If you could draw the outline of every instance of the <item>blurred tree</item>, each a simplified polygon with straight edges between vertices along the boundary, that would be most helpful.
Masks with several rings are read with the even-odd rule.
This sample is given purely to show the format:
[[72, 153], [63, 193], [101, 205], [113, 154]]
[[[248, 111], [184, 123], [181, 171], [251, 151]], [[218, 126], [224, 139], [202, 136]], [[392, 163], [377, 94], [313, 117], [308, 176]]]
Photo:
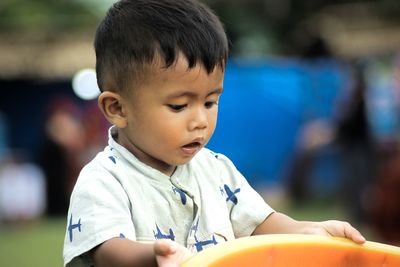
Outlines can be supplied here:
[[94, 8], [87, 5], [80, 1], [62, 0], [37, 0], [33, 1], [29, 0], [2, 0], [0, 3], [0, 31], [4, 33], [13, 32], [23, 33], [26, 32], [54, 32], [84, 30], [93, 27], [97, 22], [99, 13]]

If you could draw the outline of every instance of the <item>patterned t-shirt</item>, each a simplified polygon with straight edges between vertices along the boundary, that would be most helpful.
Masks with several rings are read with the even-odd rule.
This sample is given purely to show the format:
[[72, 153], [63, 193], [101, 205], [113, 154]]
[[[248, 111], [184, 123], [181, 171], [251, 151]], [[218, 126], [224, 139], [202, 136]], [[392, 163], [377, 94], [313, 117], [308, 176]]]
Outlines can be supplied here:
[[113, 129], [111, 127], [108, 146], [83, 168], [71, 196], [64, 247], [64, 264], [70, 266], [92, 266], [93, 262], [86, 252], [109, 239], [119, 237], [141, 242], [152, 242], [158, 239], [167, 238], [177, 242], [195, 253], [215, 244], [240, 237], [249, 236], [273, 211], [256, 191], [252, 188], [227, 157], [204, 148], [187, 164], [178, 166], [174, 174], [170, 177], [143, 163], [113, 139]]

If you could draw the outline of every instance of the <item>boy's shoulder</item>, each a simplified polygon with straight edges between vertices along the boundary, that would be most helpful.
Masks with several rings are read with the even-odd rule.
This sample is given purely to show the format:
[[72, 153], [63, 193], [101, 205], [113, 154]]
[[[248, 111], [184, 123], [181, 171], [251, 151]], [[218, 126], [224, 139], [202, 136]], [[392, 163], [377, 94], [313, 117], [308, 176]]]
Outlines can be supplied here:
[[[88, 183], [91, 184], [98, 180], [102, 180], [106, 177], [112, 176], [113, 169], [116, 169], [115, 167], [113, 168], [113, 158], [105, 153], [105, 151], [101, 151], [95, 156], [87, 163], [86, 163], [81, 170], [77, 180], [77, 184], [81, 186]], [[108, 180], [110, 179], [105, 179]]]
[[104, 168], [104, 165], [108, 165], [108, 161], [112, 160], [110, 159], [107, 160], [107, 153], [106, 155], [105, 151], [100, 151], [87, 163], [84, 165], [81, 171], [82, 172], [89, 172], [97, 170]]

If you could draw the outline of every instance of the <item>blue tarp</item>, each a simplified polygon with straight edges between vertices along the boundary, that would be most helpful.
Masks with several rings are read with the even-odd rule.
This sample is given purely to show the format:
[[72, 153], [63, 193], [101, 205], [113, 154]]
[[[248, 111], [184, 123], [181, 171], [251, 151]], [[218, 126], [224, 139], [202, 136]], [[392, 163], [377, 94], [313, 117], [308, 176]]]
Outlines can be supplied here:
[[224, 87], [224, 92], [220, 99], [218, 124], [214, 135], [207, 146], [211, 149], [227, 155], [252, 184], [274, 184], [282, 182], [283, 177], [296, 148], [297, 135], [303, 123], [309, 120], [323, 117], [328, 120], [332, 118], [334, 101], [345, 82], [345, 75], [339, 65], [331, 61], [311, 64], [296, 61], [240, 62], [230, 61], [226, 73]]

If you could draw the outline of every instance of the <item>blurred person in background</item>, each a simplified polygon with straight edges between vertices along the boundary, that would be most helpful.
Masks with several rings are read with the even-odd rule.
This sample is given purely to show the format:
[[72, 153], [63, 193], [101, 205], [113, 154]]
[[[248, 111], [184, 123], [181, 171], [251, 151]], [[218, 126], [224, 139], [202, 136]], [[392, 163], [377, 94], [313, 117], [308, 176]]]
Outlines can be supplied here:
[[[369, 123], [366, 104], [367, 88], [364, 66], [357, 62], [348, 62], [343, 65], [349, 73], [349, 79], [343, 90], [339, 90], [335, 102], [334, 111], [331, 118], [310, 118], [302, 125], [298, 139], [298, 147], [288, 175], [288, 194], [294, 204], [300, 205], [316, 196], [312, 184], [313, 172], [317, 167], [319, 157], [331, 153], [331, 162], [335, 161], [335, 176], [336, 182], [334, 195], [342, 193], [341, 203], [357, 225], [363, 223], [367, 220], [366, 213], [365, 199], [369, 188], [376, 178], [376, 153]], [[339, 60], [334, 58], [321, 38], [309, 34], [309, 39], [301, 49], [303, 58], [310, 64], [323, 60]], [[328, 175], [327, 169], [323, 175]], [[319, 90], [326, 90], [322, 86]]]
[[81, 157], [85, 150], [84, 129], [81, 120], [81, 112], [79, 106], [74, 101], [67, 97], [56, 97], [49, 105], [46, 116], [45, 127], [45, 139], [40, 151], [39, 159], [39, 163], [43, 170], [45, 175], [47, 188], [46, 192], [47, 198], [47, 214], [51, 216], [66, 215], [69, 202], [69, 196], [75, 183], [77, 177], [82, 166]]
[[[312, 173], [318, 163], [318, 159], [334, 141], [336, 133], [336, 128], [335, 121], [331, 118], [325, 118], [318, 114], [318, 110], [313, 110], [308, 114], [303, 114], [303, 121], [300, 127], [297, 139], [296, 148], [294, 152], [293, 159], [288, 170], [286, 180], [287, 192], [291, 201], [295, 205], [302, 205], [316, 196], [315, 191], [312, 185], [313, 181]], [[296, 42], [296, 49], [303, 65], [310, 66], [311, 72], [319, 68], [320, 64], [324, 65], [336, 61], [326, 43], [319, 35], [314, 32], [312, 27], [305, 27], [305, 25], [301, 25], [296, 30], [293, 37]], [[320, 90], [325, 90], [325, 83], [315, 88], [311, 88], [312, 84], [308, 84], [302, 95], [306, 95], [313, 90], [318, 94]], [[316, 77], [312, 77], [312, 82]], [[304, 109], [310, 108], [306, 106]], [[302, 112], [307, 113], [307, 111]]]
[[367, 107], [367, 87], [364, 67], [359, 64], [354, 64], [352, 69], [353, 73], [350, 89], [345, 101], [342, 101], [338, 107], [338, 113], [336, 135], [336, 143], [339, 149], [341, 166], [341, 175], [340, 179], [343, 204], [353, 218], [354, 221], [359, 224], [367, 221], [366, 213], [367, 205], [364, 200], [367, 198], [368, 190], [376, 178], [376, 168], [377, 162], [376, 145], [373, 138], [368, 120]]

